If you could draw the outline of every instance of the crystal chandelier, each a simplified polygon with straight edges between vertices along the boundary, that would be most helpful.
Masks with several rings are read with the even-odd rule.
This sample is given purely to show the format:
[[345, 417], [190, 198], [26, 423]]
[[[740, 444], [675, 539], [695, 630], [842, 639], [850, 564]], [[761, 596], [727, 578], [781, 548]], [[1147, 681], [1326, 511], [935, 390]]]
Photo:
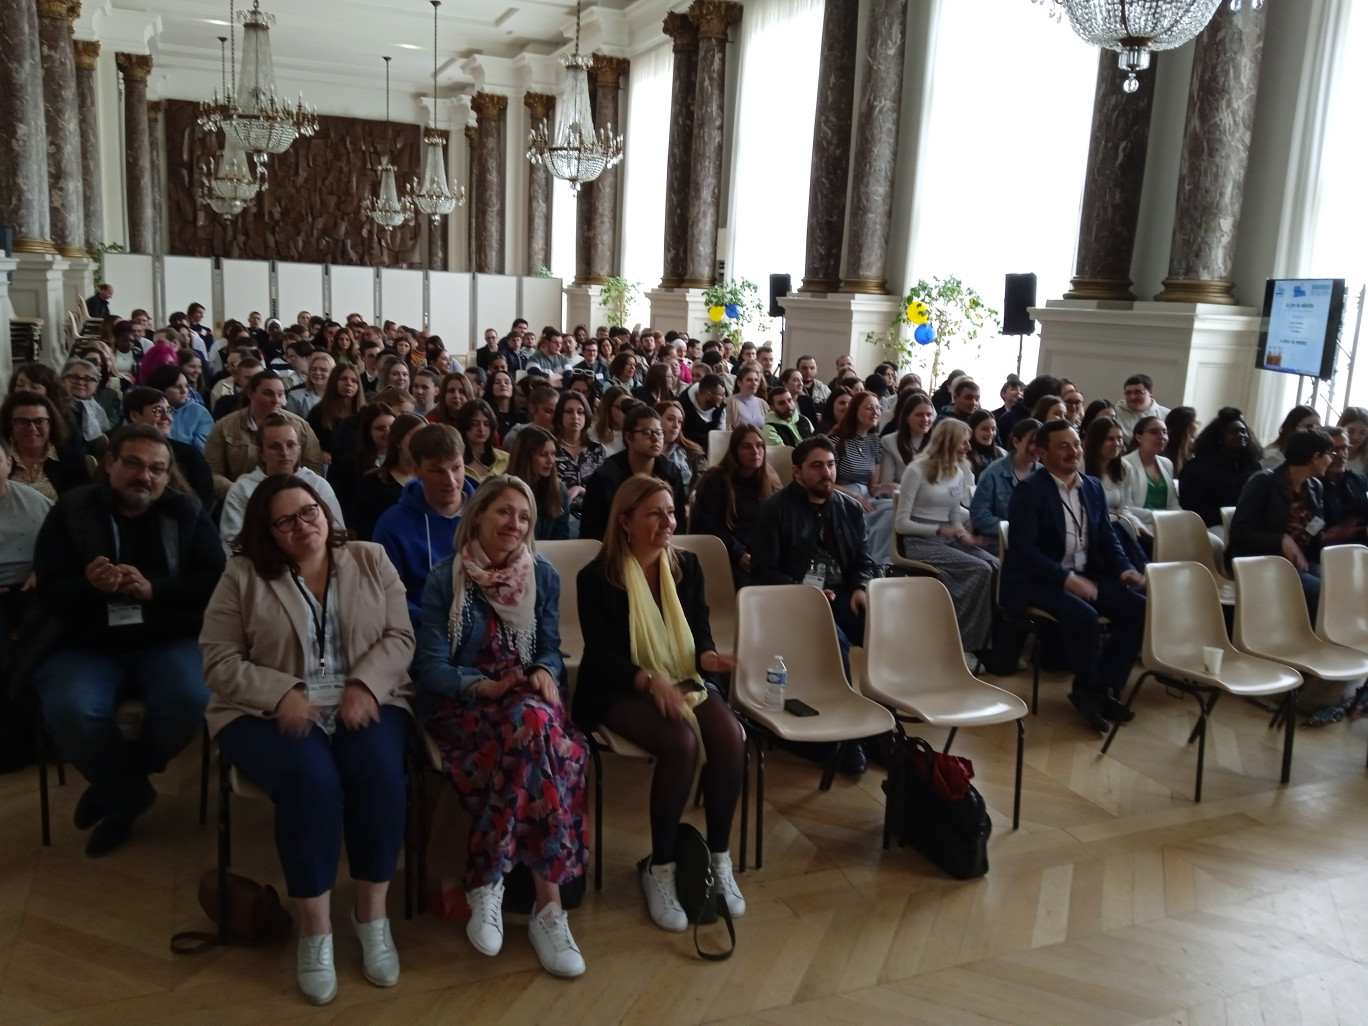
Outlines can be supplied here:
[[318, 128], [317, 114], [303, 103], [302, 95], [295, 105], [278, 97], [269, 38], [269, 27], [275, 17], [260, 10], [260, 0], [254, 0], [253, 8], [237, 16], [234, 1], [230, 0], [230, 20], [241, 20], [244, 26], [244, 53], [240, 73], [236, 72], [231, 90], [226, 87], [222, 98], [216, 93], [212, 103], [200, 105], [199, 125], [207, 131], [221, 130], [235, 137], [246, 152], [252, 154], [259, 165], [263, 165], [268, 155], [284, 153], [296, 138], [313, 136]]
[[597, 179], [603, 171], [619, 163], [623, 155], [622, 135], [613, 136], [611, 124], [597, 132], [594, 127], [586, 73], [592, 65], [592, 58], [580, 54], [580, 23], [582, 0], [577, 0], [575, 48], [573, 54], [560, 58], [566, 70], [566, 84], [556, 106], [554, 136], [545, 119], [530, 130], [527, 157], [533, 164], [541, 164], [555, 177], [569, 182], [573, 191], [578, 192], [579, 185]]
[[[1122, 87], [1129, 94], [1139, 89], [1137, 74], [1150, 66], [1150, 53], [1182, 46], [1204, 29], [1223, 0], [1031, 0], [1050, 5], [1052, 16], [1059, 17], [1066, 15], [1075, 32], [1088, 44], [1119, 52], [1118, 65], [1128, 75]], [[1229, 0], [1231, 11], [1240, 11], [1245, 0]], [[1262, 8], [1264, 0], [1249, 0], [1254, 9]]]
[[453, 192], [447, 178], [444, 155], [445, 140], [437, 129], [436, 113], [437, 97], [437, 12], [442, 0], [430, 0], [433, 8], [434, 23], [433, 40], [433, 107], [431, 123], [424, 135], [424, 150], [423, 171], [421, 184], [415, 179], [411, 187], [411, 196], [414, 206], [423, 214], [431, 217], [435, 226], [439, 217], [453, 213], [457, 207], [464, 204], [466, 191], [463, 185]]
[[[400, 198], [397, 190], [394, 167], [387, 154], [382, 157], [378, 171], [380, 179], [378, 195], [365, 197], [362, 206], [363, 212], [386, 231], [411, 223], [414, 216], [414, 200], [410, 197]], [[387, 55], [384, 59], [386, 70], [386, 135], [389, 136], [390, 112], [390, 59]]]
[[[209, 162], [202, 163], [198, 200], [226, 218], [230, 218], [242, 212], [265, 186], [265, 175], [259, 167], [256, 173], [251, 169], [245, 152], [235, 136], [225, 132], [223, 148], [218, 157], [217, 166]], [[221, 74], [226, 78], [222, 54], [227, 38], [218, 36], [221, 48]]]

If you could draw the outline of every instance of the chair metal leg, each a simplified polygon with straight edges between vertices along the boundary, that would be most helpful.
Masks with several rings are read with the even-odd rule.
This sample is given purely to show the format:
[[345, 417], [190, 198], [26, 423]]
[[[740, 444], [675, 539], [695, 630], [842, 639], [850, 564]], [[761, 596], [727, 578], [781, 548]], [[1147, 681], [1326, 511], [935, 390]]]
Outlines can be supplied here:
[[1024, 744], [1025, 732], [1024, 719], [1016, 719], [1017, 734], [1016, 772], [1014, 794], [1013, 823], [1013, 830], [1018, 830], [1019, 822], [1024, 754]]
[[[1213, 692], [1209, 704], [1206, 705], [1206, 716], [1210, 715], [1218, 701], [1222, 692]], [[1193, 731], [1190, 735], [1188, 741], [1189, 746], [1197, 737], [1198, 726], [1195, 725]]]
[[755, 866], [758, 872], [762, 867], [763, 859], [763, 832], [764, 790], [765, 759], [764, 750], [758, 738], [756, 748], [757, 761], [756, 814], [756, 855]]
[[1198, 724], [1198, 751], [1194, 803], [1200, 803], [1201, 799], [1204, 768], [1204, 763], [1206, 732], [1208, 716], [1208, 706], [1199, 696], [1198, 701], [1202, 709]]
[[[1147, 670], [1136, 681], [1125, 703], [1125, 708], [1130, 709], [1142, 686], [1151, 673]], [[1121, 724], [1119, 719], [1114, 721], [1101, 750], [1101, 754], [1106, 754], [1118, 731]]]
[[833, 784], [836, 771], [840, 763], [849, 741], [840, 741], [836, 745], [824, 768], [819, 787], [820, 791], [824, 792], [829, 791]]
[[745, 873], [747, 866], [747, 856], [749, 813], [749, 800], [750, 748], [753, 740], [750, 732], [743, 727], [743, 774], [741, 800], [740, 854], [739, 871]]
[[228, 870], [231, 860], [231, 836], [230, 807], [231, 791], [229, 774], [230, 768], [226, 759], [220, 751], [220, 794], [218, 832], [218, 868], [219, 910], [218, 939], [220, 944], [226, 944], [228, 939]]
[[212, 741], [206, 724], [203, 730], [202, 739], [199, 819], [199, 825], [204, 827], [207, 823], [209, 782], [211, 761], [211, 749]]
[[1033, 625], [1033, 637], [1032, 660], [1033, 674], [1031, 708], [1031, 714], [1035, 716], [1038, 712], [1038, 697], [1040, 677], [1040, 638], [1038, 626]]
[[601, 891], [602, 885], [603, 818], [602, 762], [598, 746], [590, 742], [594, 771], [594, 806], [595, 834], [594, 851], [595, 873], [595, 889]]
[[1295, 713], [1299, 689], [1293, 689], [1287, 693], [1285, 701], [1285, 736], [1280, 781], [1284, 784], [1289, 783], [1290, 777], [1292, 754], [1296, 722], [1296, 717]]
[[955, 738], [957, 733], [957, 727], [951, 728], [951, 730], [944, 746], [942, 754], [948, 753]]
[[417, 859], [417, 880], [415, 884], [415, 901], [419, 915], [426, 914], [426, 896], [427, 876], [426, 861], [428, 844], [427, 823], [427, 813], [428, 807], [426, 794], [427, 767], [425, 754], [420, 754], [417, 763], [416, 785], [417, 789], [416, 807], [418, 812], [419, 832]]
[[50, 811], [50, 802], [47, 761], [48, 751], [45, 736], [41, 724], [38, 729], [38, 736], [36, 745], [40, 796], [40, 828], [42, 845], [46, 847], [51, 846]]

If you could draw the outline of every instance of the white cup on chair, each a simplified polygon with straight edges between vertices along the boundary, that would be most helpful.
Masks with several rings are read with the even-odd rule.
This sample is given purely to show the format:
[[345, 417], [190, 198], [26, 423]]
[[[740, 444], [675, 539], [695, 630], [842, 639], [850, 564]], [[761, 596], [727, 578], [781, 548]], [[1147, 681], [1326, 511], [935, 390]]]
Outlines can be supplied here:
[[1203, 664], [1204, 672], [1214, 676], [1220, 674], [1224, 652], [1221, 647], [1209, 646], [1203, 646]]

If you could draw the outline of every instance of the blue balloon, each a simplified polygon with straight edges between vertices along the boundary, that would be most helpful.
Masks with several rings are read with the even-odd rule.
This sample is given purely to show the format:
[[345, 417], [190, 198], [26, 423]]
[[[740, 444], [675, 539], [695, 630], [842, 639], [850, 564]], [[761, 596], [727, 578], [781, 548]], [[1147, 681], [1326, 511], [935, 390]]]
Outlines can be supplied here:
[[737, 319], [739, 316], [739, 309], [737, 305], [733, 304], [727, 304], [725, 307], [725, 313], [727, 318], [732, 319]]
[[932, 343], [935, 338], [935, 334], [933, 326], [929, 323], [925, 323], [917, 326], [914, 333], [914, 337], [916, 342], [922, 345], [926, 345]]

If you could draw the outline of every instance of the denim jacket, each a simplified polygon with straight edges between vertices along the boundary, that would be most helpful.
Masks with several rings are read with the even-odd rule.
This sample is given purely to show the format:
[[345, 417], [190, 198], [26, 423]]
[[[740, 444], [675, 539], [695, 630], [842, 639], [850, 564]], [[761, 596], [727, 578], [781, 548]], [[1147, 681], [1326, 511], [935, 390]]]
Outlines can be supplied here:
[[[1013, 491], [1018, 483], [1010, 456], [1005, 456], [989, 464], [982, 472], [977, 483], [970, 506], [970, 519], [974, 532], [992, 539], [996, 545], [999, 521], [1008, 519], [1007, 513]], [[1036, 470], [1041, 464], [1035, 463]]]

